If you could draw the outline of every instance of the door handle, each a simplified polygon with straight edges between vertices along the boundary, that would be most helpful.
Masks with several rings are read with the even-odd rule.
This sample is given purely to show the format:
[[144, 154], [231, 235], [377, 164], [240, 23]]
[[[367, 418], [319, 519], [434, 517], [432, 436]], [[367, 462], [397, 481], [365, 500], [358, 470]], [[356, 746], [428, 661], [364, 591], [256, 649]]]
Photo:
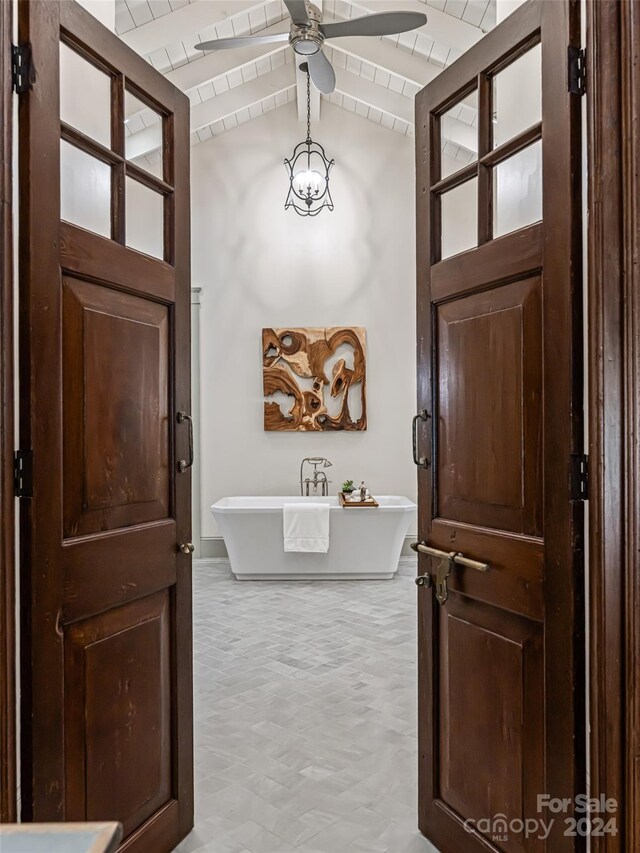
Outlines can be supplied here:
[[425, 469], [430, 465], [429, 460], [425, 457], [418, 457], [418, 425], [419, 421], [426, 422], [430, 416], [424, 408], [413, 417], [412, 424], [413, 456], [413, 460], [416, 466]]
[[193, 420], [191, 416], [185, 412], [179, 411], [177, 414], [177, 422], [180, 424], [186, 422], [188, 423], [189, 431], [188, 435], [189, 447], [189, 456], [188, 460], [182, 459], [178, 461], [178, 470], [183, 473], [193, 466], [194, 460]]
[[[444, 605], [448, 598], [448, 587], [447, 580], [454, 566], [457, 565], [483, 572], [487, 572], [490, 567], [489, 563], [484, 563], [470, 559], [457, 552], [445, 552], [434, 548], [422, 542], [413, 542], [410, 547], [419, 554], [424, 554], [436, 559], [435, 585], [436, 597], [440, 605]], [[428, 573], [417, 577], [415, 581], [418, 586], [430, 587], [433, 583], [433, 579]]]
[[184, 554], [188, 555], [193, 553], [195, 549], [193, 544], [190, 542], [186, 542], [188, 543], [183, 543], [179, 545], [179, 551]]

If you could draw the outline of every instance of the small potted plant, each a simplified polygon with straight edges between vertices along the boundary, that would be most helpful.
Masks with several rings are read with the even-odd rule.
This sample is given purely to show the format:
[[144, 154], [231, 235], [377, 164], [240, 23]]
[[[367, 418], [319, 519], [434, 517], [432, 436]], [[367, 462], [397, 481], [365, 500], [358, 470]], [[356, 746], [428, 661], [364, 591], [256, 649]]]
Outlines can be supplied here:
[[345, 495], [349, 495], [353, 493], [354, 489], [354, 484], [353, 480], [346, 480], [342, 486], [342, 491]]

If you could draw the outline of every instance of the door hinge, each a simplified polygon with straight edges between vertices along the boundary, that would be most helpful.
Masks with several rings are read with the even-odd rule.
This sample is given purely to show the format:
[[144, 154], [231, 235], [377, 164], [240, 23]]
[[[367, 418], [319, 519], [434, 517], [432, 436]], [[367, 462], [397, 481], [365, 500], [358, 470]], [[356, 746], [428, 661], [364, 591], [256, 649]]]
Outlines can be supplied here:
[[17, 450], [14, 455], [14, 492], [16, 497], [33, 497], [33, 452], [30, 450]]
[[575, 94], [582, 96], [586, 93], [586, 50], [571, 45], [568, 49], [568, 66], [569, 92]]
[[587, 455], [583, 453], [573, 453], [570, 458], [570, 499], [574, 501], [584, 501], [589, 499], [589, 459]]
[[35, 82], [35, 69], [32, 60], [31, 44], [27, 43], [17, 45], [12, 45], [12, 82], [14, 91], [18, 94], [22, 94], [30, 90]]

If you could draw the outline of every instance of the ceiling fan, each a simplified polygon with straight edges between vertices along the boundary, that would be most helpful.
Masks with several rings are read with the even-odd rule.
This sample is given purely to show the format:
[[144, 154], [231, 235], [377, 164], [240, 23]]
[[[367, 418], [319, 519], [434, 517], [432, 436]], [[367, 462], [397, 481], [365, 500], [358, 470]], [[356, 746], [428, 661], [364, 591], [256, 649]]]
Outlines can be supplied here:
[[323, 24], [321, 10], [306, 0], [283, 0], [292, 18], [290, 32], [267, 35], [245, 36], [219, 39], [200, 43], [194, 46], [199, 50], [215, 50], [288, 41], [296, 53], [306, 58], [311, 79], [321, 93], [327, 95], [334, 91], [336, 82], [334, 70], [322, 50], [323, 43], [327, 39], [345, 36], [381, 36], [402, 33], [423, 26], [427, 21], [427, 16], [419, 12], [383, 12], [344, 21]]

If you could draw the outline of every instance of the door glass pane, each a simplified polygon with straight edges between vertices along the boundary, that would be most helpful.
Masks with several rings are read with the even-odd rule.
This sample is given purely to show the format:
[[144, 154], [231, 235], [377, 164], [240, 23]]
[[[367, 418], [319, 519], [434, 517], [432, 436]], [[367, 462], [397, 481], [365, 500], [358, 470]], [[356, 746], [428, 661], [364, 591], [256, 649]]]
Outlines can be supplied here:
[[496, 75], [493, 79], [493, 144], [494, 148], [514, 137], [525, 130], [541, 121], [542, 113], [541, 72], [541, 44], [533, 48]]
[[60, 117], [62, 122], [68, 124], [107, 147], [111, 147], [111, 78], [98, 69], [64, 44], [60, 42]]
[[538, 141], [495, 167], [493, 185], [494, 237], [522, 228], [542, 219], [542, 142]]
[[61, 141], [60, 156], [60, 189], [61, 219], [106, 237], [111, 237], [111, 167], [65, 141]]
[[477, 138], [478, 114], [478, 94], [476, 89], [442, 115], [440, 121], [441, 151], [441, 178], [446, 177], [467, 165], [477, 160], [478, 144]]
[[163, 178], [163, 131], [162, 116], [126, 89], [125, 96], [125, 157], [140, 167], [160, 178]]
[[164, 253], [163, 249], [164, 245], [164, 196], [148, 188], [132, 178], [127, 178], [125, 191], [126, 207], [126, 246], [163, 260]]
[[477, 235], [478, 181], [476, 177], [441, 196], [441, 212], [442, 234], [441, 257], [444, 259], [477, 246]]

